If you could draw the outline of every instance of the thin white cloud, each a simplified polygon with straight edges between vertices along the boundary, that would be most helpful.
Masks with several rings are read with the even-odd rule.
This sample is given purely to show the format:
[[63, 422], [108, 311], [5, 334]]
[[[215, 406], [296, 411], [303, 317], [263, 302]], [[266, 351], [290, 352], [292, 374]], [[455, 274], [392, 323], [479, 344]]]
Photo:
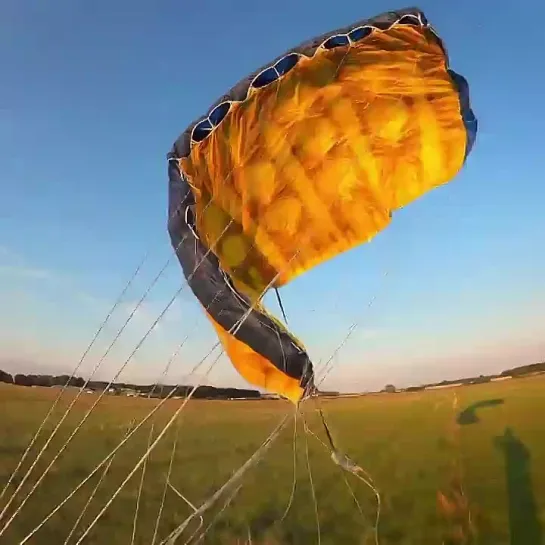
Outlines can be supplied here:
[[[80, 289], [71, 277], [64, 272], [35, 266], [31, 264], [20, 254], [5, 246], [0, 246], [0, 276], [6, 277], [7, 281], [23, 281], [28, 280], [39, 281], [43, 281], [61, 288], [64, 294], [69, 298], [76, 297], [79, 301], [96, 310], [106, 312], [111, 305], [108, 301]], [[10, 294], [15, 293], [15, 288], [4, 284], [3, 288], [7, 287]]]
[[[114, 300], [81, 289], [75, 279], [59, 271], [49, 270], [35, 266], [26, 259], [3, 245], [0, 249], [0, 276], [4, 281], [1, 296], [6, 298], [7, 304], [3, 305], [3, 320], [10, 326], [0, 334], [0, 361], [11, 371], [37, 372], [39, 369], [71, 373], [98, 328], [111, 311]], [[151, 380], [157, 373], [158, 365], [167, 361], [186, 334], [195, 328], [195, 319], [189, 320], [188, 315], [194, 318], [194, 313], [183, 312], [185, 305], [178, 301], [157, 324], [153, 324], [163, 311], [169, 299], [151, 296], [139, 304], [140, 296], [129, 295], [129, 299], [120, 303], [102, 331], [79, 373], [86, 375], [108, 350], [108, 355], [98, 374], [104, 378], [111, 378], [122, 363], [127, 359], [144, 336], [151, 332], [147, 340], [133, 357], [124, 375], [146, 376]], [[196, 343], [190, 342], [184, 350], [184, 354], [173, 370], [175, 374], [184, 369], [186, 373], [191, 362], [199, 359], [194, 343], [199, 348], [198, 338]], [[24, 318], [34, 316], [38, 311], [50, 317], [47, 322], [48, 332], [42, 335], [35, 321]], [[128, 326], [110, 351], [108, 347], [134, 312]], [[18, 323], [8, 314], [8, 309], [18, 308]], [[46, 283], [54, 291], [40, 289], [40, 282]]]
[[29, 264], [27, 259], [19, 253], [6, 246], [0, 246], [0, 275], [8, 276], [15, 278], [43, 280], [65, 282], [67, 278], [66, 274], [36, 266]]
[[0, 265], [0, 275], [7, 275], [19, 278], [23, 277], [25, 278], [29, 278], [45, 280], [51, 280], [55, 278], [51, 271], [44, 269], [23, 266], [17, 265]]

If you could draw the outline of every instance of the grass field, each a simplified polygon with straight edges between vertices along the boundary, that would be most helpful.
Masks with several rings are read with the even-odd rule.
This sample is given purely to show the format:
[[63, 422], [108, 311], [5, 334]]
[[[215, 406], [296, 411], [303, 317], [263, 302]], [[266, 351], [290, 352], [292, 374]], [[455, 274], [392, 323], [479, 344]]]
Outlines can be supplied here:
[[[339, 447], [371, 475], [383, 499], [377, 537], [382, 545], [464, 544], [508, 545], [538, 545], [545, 543], [541, 525], [545, 520], [545, 376], [539, 376], [486, 384], [411, 393], [370, 395], [365, 397], [324, 400], [320, 401]], [[376, 497], [366, 485], [333, 464], [330, 454], [314, 436], [305, 433], [300, 419], [297, 432], [296, 485], [291, 507], [283, 519], [294, 483], [294, 428], [292, 420], [261, 461], [244, 476], [242, 488], [205, 536], [203, 543], [234, 545], [241, 543], [276, 544], [362, 545], [375, 543]], [[278, 401], [191, 401], [147, 462], [135, 529], [133, 525], [142, 471], [136, 473], [82, 543], [108, 545], [152, 544], [174, 438], [179, 437], [171, 477], [157, 533], [156, 545], [191, 513], [190, 507], [175, 493], [175, 488], [196, 506], [210, 496], [259, 446], [283, 417], [292, 413], [289, 405]], [[158, 403], [153, 399], [105, 397], [0, 538], [1, 545], [16, 545], [96, 467], [129, 430]], [[26, 543], [37, 545], [74, 544], [147, 448], [152, 421], [148, 422], [119, 450], [70, 540], [66, 540], [102, 473], [102, 469]], [[57, 394], [58, 390], [0, 386], [0, 484], [3, 488]], [[96, 399], [95, 395], [82, 395], [0, 524], [1, 529], [39, 477], [77, 422]], [[67, 392], [22, 469], [27, 469], [75, 392]], [[182, 401], [170, 399], [155, 416], [153, 434], [157, 434]], [[309, 403], [303, 410], [310, 429], [325, 440], [315, 405]], [[20, 472], [0, 501], [2, 508], [26, 471]], [[222, 498], [204, 517], [205, 528], [224, 504]], [[320, 542], [308, 466], [310, 466], [319, 522]], [[195, 520], [178, 543], [184, 543], [198, 525]]]

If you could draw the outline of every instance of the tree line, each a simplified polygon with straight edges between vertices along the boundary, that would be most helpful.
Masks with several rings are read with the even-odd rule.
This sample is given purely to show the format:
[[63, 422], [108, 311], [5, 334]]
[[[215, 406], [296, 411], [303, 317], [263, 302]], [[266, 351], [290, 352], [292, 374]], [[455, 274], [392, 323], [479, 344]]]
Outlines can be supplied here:
[[480, 384], [488, 382], [495, 378], [506, 377], [510, 377], [514, 378], [526, 376], [535, 373], [545, 373], [545, 362], [539, 362], [537, 363], [524, 365], [505, 370], [499, 374], [493, 375], [481, 375], [477, 377], [473, 377], [450, 380], [445, 380], [439, 383], [427, 384], [417, 386], [413, 386], [406, 388], [406, 391], [412, 392], [422, 390], [428, 387], [435, 386], [457, 384]]
[[[125, 393], [130, 391], [148, 396], [163, 398], [168, 396], [173, 397], [187, 397], [194, 387], [185, 385], [138, 385], [126, 383], [116, 383], [110, 384], [105, 381], [92, 381], [86, 382], [83, 378], [67, 375], [53, 375], [17, 374], [13, 375], [0, 369], [0, 382], [22, 386], [61, 387], [67, 386], [80, 388], [84, 386], [89, 390], [102, 392], [108, 388], [115, 394]], [[458, 379], [454, 380], [445, 380], [439, 383], [429, 384], [409, 387], [405, 391], [418, 391], [430, 386], [446, 385], [455, 383], [474, 384], [489, 382], [492, 378], [509, 376], [514, 377], [519, 377], [534, 373], [545, 372], [545, 362], [540, 362], [517, 367], [503, 371], [501, 374]], [[260, 398], [261, 394], [257, 390], [232, 388], [219, 388], [211, 386], [198, 386], [192, 397], [204, 399], [225, 399]], [[330, 396], [339, 395], [338, 392], [322, 392], [318, 393], [323, 396]], [[395, 386], [388, 384], [383, 391], [396, 392]]]
[[513, 377], [526, 375], [528, 374], [545, 372], [545, 362], [536, 363], [522, 366], [511, 369], [506, 370], [501, 373], [501, 376], [511, 376]]
[[[121, 394], [131, 392], [148, 396], [161, 398], [168, 397], [186, 397], [193, 390], [193, 386], [183, 385], [139, 385], [127, 383], [111, 383], [104, 381], [92, 381], [86, 382], [83, 378], [66, 375], [53, 375], [17, 374], [13, 375], [0, 369], [0, 382], [22, 386], [59, 387], [67, 386], [81, 388], [85, 386], [87, 390], [100, 392], [108, 389], [114, 394]], [[219, 388], [204, 385], [198, 386], [192, 397], [201, 399], [260, 398], [261, 394], [256, 390], [232, 388]]]

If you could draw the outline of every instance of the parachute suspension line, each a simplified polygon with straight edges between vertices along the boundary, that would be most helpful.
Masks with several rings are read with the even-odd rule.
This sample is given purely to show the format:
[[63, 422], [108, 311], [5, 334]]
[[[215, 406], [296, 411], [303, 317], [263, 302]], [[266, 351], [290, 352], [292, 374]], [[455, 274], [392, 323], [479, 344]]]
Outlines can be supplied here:
[[[175, 541], [184, 531], [192, 520], [196, 517], [202, 518], [203, 513], [216, 503], [219, 499], [229, 488], [233, 489], [232, 493], [226, 499], [223, 506], [218, 514], [219, 515], [224, 511], [234, 498], [242, 486], [240, 481], [248, 469], [261, 461], [264, 454], [285, 427], [289, 421], [289, 416], [286, 416], [278, 426], [254, 453], [231, 477], [223, 486], [218, 489], [207, 499], [173, 531], [158, 545], [174, 545]], [[256, 303], [254, 302], [243, 315], [227, 332], [231, 334], [236, 333], [255, 307]], [[280, 271], [263, 290], [261, 296], [266, 292], [279, 277]], [[206, 534], [216, 517], [215, 516], [210, 525], [204, 530], [198, 540]], [[293, 499], [294, 490], [292, 490], [286, 514]], [[186, 543], [192, 540], [201, 527], [199, 527]], [[288, 262], [289, 265], [297, 256], [297, 251]], [[295, 411], [294, 416], [296, 427], [296, 418], [297, 414]], [[294, 465], [295, 463], [295, 449], [294, 451]], [[294, 480], [295, 478], [295, 464], [294, 466]], [[220, 345], [217, 342], [215, 346]]]
[[[354, 475], [358, 479], [364, 483], [375, 495], [377, 507], [374, 529], [374, 537], [375, 545], [379, 545], [379, 527], [381, 512], [381, 498], [379, 490], [376, 487], [371, 476], [364, 469], [342, 452], [337, 449], [334, 442], [321, 407], [318, 408], [329, 444], [328, 445], [315, 433], [309, 428], [307, 421], [303, 418], [304, 431], [314, 436], [330, 453], [332, 461], [343, 470]], [[347, 480], [345, 481], [356, 503], [359, 508], [359, 504], [351, 487]]]
[[289, 422], [289, 415], [284, 418], [258, 448], [237, 471], [232, 474], [230, 478], [207, 499], [200, 506], [194, 513], [190, 515], [161, 542], [160, 545], [175, 545], [176, 541], [194, 518], [199, 517], [212, 507], [223, 494], [235, 485], [239, 484], [241, 479], [250, 468], [254, 466], [262, 459], [263, 455], [271, 446]]
[[284, 307], [282, 302], [278, 288], [274, 287], [276, 288], [274, 288], [277, 300], [283, 316], [285, 323], [288, 324], [288, 322]]
[[[253, 464], [256, 457], [258, 461], [286, 424], [288, 417], [286, 417], [278, 427], [252, 457], [248, 462], [241, 467], [221, 489], [217, 490], [215, 494], [205, 502], [176, 529], [171, 534], [166, 541], [162, 541], [160, 545], [173, 545], [174, 541], [170, 540], [172, 536], [178, 536], [195, 517], [200, 518], [202, 513], [208, 509], [231, 483], [246, 471], [248, 465]], [[75, 545], [79, 545], [99, 520], [127, 483], [143, 464], [146, 459], [169, 429], [175, 420], [192, 397], [198, 387], [198, 383], [191, 390], [180, 407], [174, 414], [125, 479], [112, 495], [108, 501], [82, 534]], [[185, 286], [181, 287], [175, 294], [126, 361], [125, 365], [162, 317]], [[140, 426], [176, 391], [172, 390], [167, 396], [133, 431], [130, 435], [115, 448], [109, 456], [113, 455]], [[230, 328], [229, 333], [236, 333], [255, 307], [254, 302], [239, 320]], [[67, 501], [64, 501], [37, 527], [20, 543], [22, 545]], [[195, 370], [210, 356], [215, 349], [221, 346], [219, 340], [193, 370]], [[190, 275], [188, 279], [188, 284], [200, 265], [212, 250], [209, 249]], [[77, 486], [79, 488], [107, 461], [108, 457], [94, 469], [93, 473]], [[216, 357], [205, 374], [206, 377], [223, 353], [222, 349], [220, 354]], [[264, 293], [275, 282], [280, 274], [280, 271], [265, 288]], [[232, 222], [230, 222], [223, 231], [218, 239], [224, 234]], [[290, 260], [290, 262], [298, 256], [297, 252]], [[118, 373], [122, 371], [124, 366]], [[51, 464], [55, 461], [56, 457]]]
[[306, 432], [304, 437], [305, 439], [305, 452], [306, 462], [313, 503], [315, 519], [316, 523], [317, 535], [317, 545], [321, 545], [321, 531], [319, 514], [318, 503], [316, 492], [312, 475], [312, 473], [309, 452], [309, 448], [308, 433]]
[[325, 416], [321, 407], [318, 407], [318, 411], [320, 415], [322, 423], [324, 427], [325, 432], [332, 450], [333, 452], [337, 451], [337, 450], [328, 425], [326, 421]]
[[[86, 357], [94, 346], [99, 336], [108, 323], [114, 312], [121, 303], [125, 295], [147, 260], [149, 252], [148, 250], [144, 256], [123, 289], [110, 309], [94, 335], [91, 341], [80, 358], [78, 363], [71, 373], [70, 377], [59, 392], [57, 396], [24, 452], [16, 467], [10, 476], [4, 487], [0, 493], [0, 500], [10, 487], [12, 483], [46, 424], [66, 390], [70, 381], [78, 371]], [[92, 377], [90, 377], [80, 389], [79, 395], [86, 387]], [[28, 475], [24, 475], [22, 480], [26, 481]], [[8, 502], [11, 503], [12, 499], [11, 497]]]
[[[165, 271], [175, 253], [173, 251], [158, 273], [149, 285], [102, 356], [92, 369], [90, 374], [62, 415], [34, 460], [23, 476], [15, 490], [7, 501], [0, 513], [0, 521], [5, 516], [9, 508], [26, 482], [73, 407], [80, 397], [126, 328], [136, 312], [142, 304]], [[152, 250], [147, 250], [142, 259], [97, 330], [73, 371], [70, 378], [74, 377], [97, 340], [101, 332], [105, 328], [117, 307], [119, 306], [128, 290], [148, 259]], [[68, 444], [77, 433], [103, 396], [107, 389], [105, 389], [88, 411], [62, 446], [59, 451], [27, 494], [21, 501], [15, 512], [8, 520], [4, 526], [0, 527], [0, 535], [2, 535], [22, 509], [30, 497], [38, 487], [54, 463], [66, 448]], [[0, 494], [0, 498], [3, 497], [45, 425], [66, 389], [69, 381], [68, 380], [58, 395], [25, 451], [17, 466]], [[109, 383], [108, 388], [114, 382], [128, 362], [128, 360]], [[178, 207], [169, 217], [169, 219], [175, 216], [178, 212]], [[156, 324], [168, 308], [168, 306], [158, 319]], [[129, 358], [138, 350], [140, 343]], [[181, 290], [176, 293], [177, 297]]]
[[[335, 360], [341, 350], [347, 343], [351, 337], [361, 325], [361, 317], [354, 322], [349, 326], [347, 333], [319, 371], [316, 372], [316, 388], [318, 389], [333, 369], [337, 363]], [[367, 304], [367, 310], [371, 309], [379, 296], [376, 292], [369, 300]], [[382, 279], [386, 279], [390, 274], [388, 270], [385, 270], [382, 276]]]
[[[105, 479], [113, 463], [115, 456], [114, 454], [105, 466], [100, 476], [80, 513], [73, 526], [64, 543], [64, 545], [68, 545], [71, 539], [90, 506], [98, 491], [98, 490]], [[129, 423], [126, 431], [124, 437], [127, 438], [137, 422], [133, 418]]]
[[[109, 383], [80, 421], [34, 485], [21, 502], [15, 511], [0, 530], [0, 535], [2, 535], [22, 509], [25, 504], [38, 487], [55, 462], [61, 455], [103, 397], [105, 393], [126, 367], [134, 355], [142, 345], [176, 299], [185, 288], [187, 284], [178, 289], [123, 363]], [[152, 416], [157, 409], [173, 394], [174, 389], [156, 408], [152, 410], [128, 436], [99, 464], [87, 478], [83, 480], [71, 494], [52, 511], [21, 541], [21, 545], [27, 542], [47, 521], [56, 512], [68, 501], [71, 496], [107, 462], [111, 456], [117, 452], [145, 421]], [[140, 305], [163, 274], [172, 256], [171, 255], [160, 271], [148, 287], [143, 295], [92, 372], [91, 376], [101, 364], [133, 316]], [[34, 467], [52, 439], [52, 433], [31, 466], [23, 479], [27, 479]], [[53, 433], [58, 429], [81, 394], [81, 389], [64, 414], [61, 420], [57, 425]], [[0, 514], [0, 520], [24, 483], [24, 480], [15, 491], [4, 509]], [[210, 248], [196, 266], [194, 271], [189, 275], [189, 281], [194, 276], [197, 270], [213, 248]], [[206, 358], [220, 345], [219, 341], [202, 360], [195, 366], [194, 370], [201, 366]], [[187, 403], [198, 386], [192, 389], [183, 405]], [[116, 496], [126, 483], [124, 481], [115, 494]], [[219, 238], [224, 234], [232, 222], [229, 222]], [[141, 465], [141, 460], [134, 469], [133, 474]], [[154, 448], [158, 441], [155, 441], [150, 449]], [[110, 501], [100, 514], [104, 512], [109, 505]], [[97, 517], [90, 526], [95, 524], [99, 517]], [[92, 527], [88, 527], [86, 531], [88, 533]], [[165, 427], [159, 437], [166, 431]]]
[[[337, 465], [341, 465], [341, 467], [345, 467], [338, 461], [344, 459], [348, 460], [348, 457], [340, 452], [337, 447], [335, 443], [329, 426], [326, 420], [322, 407], [319, 405], [318, 394], [316, 389], [311, 396], [315, 399], [318, 406], [317, 410], [320, 416], [321, 421], [329, 444], [329, 446], [322, 442], [326, 448], [329, 448], [332, 458]], [[307, 425], [305, 421], [305, 429], [309, 430]]]
[[[338, 465], [345, 470], [351, 473], [365, 473], [363, 469], [346, 455], [338, 449], [333, 439], [330, 428], [327, 422], [322, 408], [318, 405], [318, 411], [329, 443], [332, 459], [336, 465]], [[367, 474], [369, 481], [371, 480]]]
[[360, 471], [362, 471], [360, 467], [345, 454], [338, 449], [333, 439], [331, 432], [324, 415], [322, 408], [318, 406], [318, 410], [331, 450], [331, 457], [335, 464], [339, 465], [343, 469], [349, 472], [354, 473]]

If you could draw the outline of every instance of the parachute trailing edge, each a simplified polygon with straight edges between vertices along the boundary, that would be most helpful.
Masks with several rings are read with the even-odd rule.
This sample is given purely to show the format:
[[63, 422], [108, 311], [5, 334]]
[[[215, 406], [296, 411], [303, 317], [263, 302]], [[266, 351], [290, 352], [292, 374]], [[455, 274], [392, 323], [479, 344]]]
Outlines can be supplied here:
[[252, 384], [280, 394], [296, 403], [315, 385], [313, 367], [304, 345], [263, 307], [260, 300], [268, 289], [281, 287], [318, 264], [368, 241], [390, 224], [393, 211], [404, 207], [431, 190], [454, 179], [474, 145], [478, 125], [470, 105], [467, 80], [449, 68], [448, 54], [441, 40], [428, 23], [422, 11], [411, 8], [384, 14], [317, 37], [291, 50], [237, 84], [179, 137], [169, 154], [169, 232], [186, 279], [214, 327], [225, 350], [238, 372]]

